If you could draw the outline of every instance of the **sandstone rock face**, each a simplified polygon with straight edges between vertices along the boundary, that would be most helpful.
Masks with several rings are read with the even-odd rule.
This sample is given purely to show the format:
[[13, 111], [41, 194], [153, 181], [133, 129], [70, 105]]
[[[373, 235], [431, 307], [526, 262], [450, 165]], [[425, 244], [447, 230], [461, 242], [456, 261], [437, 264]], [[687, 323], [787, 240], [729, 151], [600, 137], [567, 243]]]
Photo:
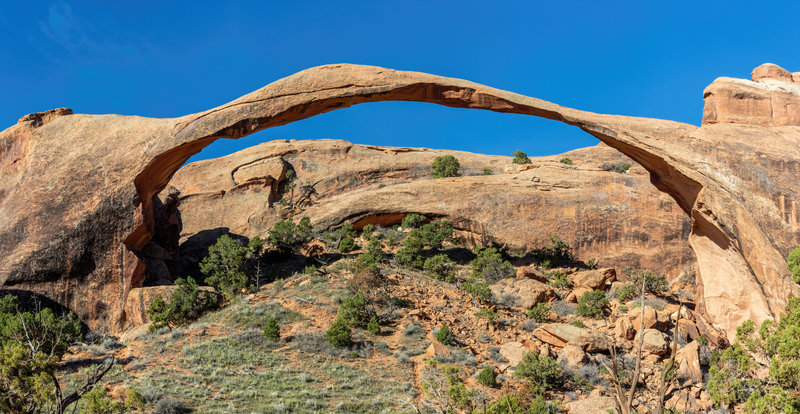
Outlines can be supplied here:
[[585, 271], [580, 271], [572, 274], [571, 278], [575, 286], [587, 288], [592, 290], [601, 289], [605, 289], [605, 285], [616, 280], [616, 271], [612, 268], [607, 268], [605, 269], [597, 269]]
[[[798, 190], [795, 179], [800, 169], [800, 152], [795, 83], [787, 83], [785, 74], [755, 82], [719, 79], [705, 91], [706, 107], [702, 127], [668, 121], [591, 113], [457, 79], [357, 65], [330, 65], [312, 68], [280, 80], [218, 108], [174, 119], [151, 119], [131, 116], [70, 114], [66, 110], [31, 115], [0, 133], [0, 258], [0, 286], [42, 293], [77, 312], [91, 327], [114, 331], [126, 327], [124, 305], [131, 289], [143, 285], [145, 270], [144, 246], [156, 237], [157, 195], [186, 160], [217, 138], [238, 138], [256, 131], [364, 102], [404, 100], [539, 116], [577, 126], [631, 158], [650, 173], [650, 182], [673, 198], [691, 220], [690, 245], [696, 256], [702, 309], [712, 323], [732, 337], [738, 324], [748, 317], [758, 323], [777, 314], [798, 291], [786, 268], [785, 257], [800, 241], [797, 217]], [[526, 216], [534, 203], [522, 202], [515, 216]], [[257, 176], [274, 169], [267, 165]], [[535, 178], [536, 168], [525, 172]]]
[[[183, 223], [181, 253], [183, 262], [197, 261], [205, 255], [205, 247], [220, 235], [212, 229], [223, 229], [246, 237], [261, 236], [289, 213], [283, 203], [291, 202], [296, 215], [309, 217], [316, 228], [336, 227], [346, 219], [353, 221], [357, 229], [371, 223], [387, 226], [399, 223], [409, 212], [450, 220], [463, 237], [475, 244], [498, 243], [513, 249], [533, 249], [547, 245], [551, 235], [558, 234], [572, 246], [577, 257], [585, 261], [602, 257], [605, 266], [658, 268], [672, 278], [694, 265], [693, 256], [683, 240], [688, 239], [690, 223], [683, 213], [668, 197], [655, 191], [642, 167], [634, 167], [628, 175], [598, 170], [600, 164], [626, 161], [625, 157], [605, 144], [566, 153], [575, 163], [570, 166], [559, 163], [560, 156], [531, 158], [530, 168], [524, 172], [503, 174], [503, 166], [511, 163], [511, 157], [482, 155], [455, 151], [365, 146], [337, 140], [293, 141], [280, 140], [266, 143], [217, 159], [192, 163], [178, 171], [161, 197], [172, 191], [180, 192], [180, 210]], [[232, 176], [244, 166], [266, 160], [282, 160], [295, 174], [295, 191], [279, 193], [280, 203], [276, 203], [262, 186], [235, 184]], [[430, 166], [435, 156], [452, 155], [459, 159], [463, 176], [436, 180], [430, 178]], [[538, 271], [522, 266], [517, 270], [520, 276], [546, 280]], [[480, 175], [482, 168], [490, 168], [496, 173], [488, 176]]]
[[677, 371], [679, 378], [683, 378], [691, 380], [693, 383], [700, 384], [703, 382], [703, 376], [699, 360], [699, 342], [693, 341], [681, 348], [680, 348], [676, 354], [676, 361], [678, 365], [678, 371]]
[[655, 355], [664, 355], [668, 350], [668, 345], [665, 334], [655, 329], [647, 329], [635, 335], [634, 341], [638, 343], [640, 339], [640, 335], [643, 335], [643, 344], [642, 348], [643, 352]]
[[521, 343], [516, 341], [507, 343], [501, 346], [499, 351], [501, 355], [507, 359], [509, 367], [516, 367], [522, 360], [525, 354], [531, 351]]
[[610, 411], [614, 411], [615, 407], [614, 399], [612, 397], [604, 396], [594, 396], [581, 400], [573, 401], [566, 404], [567, 412], [571, 414], [605, 414]]
[[583, 366], [587, 359], [585, 353], [581, 347], [574, 345], [567, 345], [558, 353], [557, 362], [561, 364], [565, 364], [568, 368], [577, 369]]

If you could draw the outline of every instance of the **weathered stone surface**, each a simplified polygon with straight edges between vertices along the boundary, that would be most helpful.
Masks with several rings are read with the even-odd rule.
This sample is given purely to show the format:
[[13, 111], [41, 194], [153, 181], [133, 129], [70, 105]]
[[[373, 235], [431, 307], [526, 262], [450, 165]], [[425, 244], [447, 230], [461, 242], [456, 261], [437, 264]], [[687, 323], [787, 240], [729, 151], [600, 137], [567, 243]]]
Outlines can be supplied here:
[[604, 396], [590, 396], [590, 397], [582, 400], [572, 401], [565, 404], [568, 413], [573, 414], [607, 414], [609, 410], [613, 411], [615, 407], [614, 401], [612, 397]]
[[696, 341], [692, 341], [685, 346], [679, 349], [676, 354], [676, 362], [679, 366], [677, 371], [679, 378], [688, 379], [697, 384], [702, 384], [703, 380], [703, 376], [699, 360], [699, 343]]
[[528, 278], [536, 280], [543, 283], [547, 283], [547, 278], [545, 274], [534, 265], [528, 266], [521, 266], [517, 268], [517, 278]]
[[641, 333], [637, 333], [634, 340], [637, 344], [641, 335], [644, 335], [643, 347], [642, 348], [643, 352], [655, 355], [664, 355], [668, 350], [668, 345], [665, 334], [655, 329], [646, 329]]
[[547, 302], [555, 298], [555, 293], [552, 287], [533, 279], [521, 278], [523, 279], [513, 279], [490, 285], [494, 303], [502, 303], [509, 306], [526, 309], [530, 309], [540, 302]]
[[[664, 330], [668, 328], [670, 323], [670, 317], [667, 313], [660, 311], [648, 306], [645, 306], [644, 311], [644, 329], [649, 329]], [[631, 320], [633, 328], [638, 331], [640, 329], [642, 320], [642, 311], [640, 307], [639, 309], [633, 309], [629, 310], [628, 316]]]
[[557, 362], [561, 364], [564, 364], [568, 367], [574, 369], [581, 368], [587, 360], [586, 354], [581, 347], [574, 345], [567, 345], [558, 353]]
[[622, 339], [628, 340], [632, 340], [636, 334], [636, 330], [633, 325], [630, 319], [626, 316], [623, 316], [617, 319], [615, 327], [615, 336]]
[[[700, 307], [712, 322], [733, 338], [735, 327], [748, 318], [758, 323], [777, 314], [799, 289], [790, 279], [784, 258], [800, 241], [796, 178], [800, 161], [796, 84], [774, 79], [734, 82], [721, 78], [705, 90], [706, 108], [702, 127], [668, 121], [589, 113], [466, 81], [426, 74], [355, 65], [331, 65], [312, 68], [280, 80], [218, 108], [174, 119], [151, 119], [131, 116], [46, 113], [29, 116], [0, 133], [0, 258], [0, 286], [39, 292], [74, 310], [92, 327], [116, 331], [125, 326], [124, 304], [131, 289], [143, 285], [145, 268], [141, 250], [156, 234], [156, 196], [186, 160], [217, 138], [235, 138], [335, 109], [369, 101], [408, 100], [539, 116], [577, 126], [630, 157], [650, 173], [650, 181], [660, 190], [670, 195], [692, 220], [690, 245], [697, 257]], [[510, 213], [519, 216], [530, 214], [526, 207]], [[626, 180], [629, 175], [607, 173], [616, 180]], [[535, 187], [536, 168], [519, 173], [531, 175]]]
[[[184, 261], [197, 260], [205, 254], [204, 247], [220, 235], [208, 229], [223, 229], [247, 237], [260, 236], [289, 213], [285, 207], [268, 199], [270, 194], [257, 185], [245, 187], [232, 183], [232, 171], [262, 159], [283, 159], [296, 174], [296, 191], [279, 194], [282, 202], [294, 201], [296, 215], [308, 216], [317, 228], [326, 228], [341, 225], [344, 219], [352, 220], [357, 229], [367, 224], [395, 225], [409, 213], [419, 213], [449, 220], [467, 241], [478, 244], [494, 242], [516, 250], [529, 250], [549, 244], [550, 235], [558, 234], [572, 246], [577, 257], [583, 260], [602, 257], [604, 264], [620, 267], [658, 267], [673, 279], [687, 266], [694, 266], [692, 254], [686, 245], [690, 224], [680, 209], [671, 205], [670, 199], [653, 188], [644, 170], [639, 167], [624, 175], [598, 170], [598, 164], [624, 161], [625, 157], [604, 144], [567, 153], [574, 164], [569, 166], [559, 163], [559, 157], [532, 157], [531, 170], [520, 173], [501, 174], [502, 166], [511, 162], [511, 157], [474, 154], [463, 152], [426, 149], [364, 146], [336, 140], [292, 141], [279, 140], [266, 143], [217, 159], [192, 163], [178, 171], [162, 195], [173, 189], [180, 192], [183, 227], [181, 253]], [[464, 177], [430, 180], [430, 166], [435, 156], [452, 155], [458, 157]], [[546, 281], [544, 275], [533, 267], [519, 266], [518, 275]], [[487, 177], [479, 174], [484, 167], [497, 172]]]
[[450, 355], [450, 350], [447, 346], [442, 344], [437, 341], [432, 341], [430, 346], [426, 349], [426, 355], [430, 357], [441, 356], [445, 356]]
[[533, 333], [536, 338], [547, 344], [558, 347], [565, 347], [568, 345], [575, 345], [588, 352], [608, 351], [611, 342], [610, 338], [596, 330], [585, 328], [581, 328], [568, 324], [556, 323], [539, 326]]
[[514, 342], [510, 342], [502, 345], [499, 350], [500, 354], [508, 360], [507, 364], [511, 367], [516, 367], [522, 359], [530, 350], [521, 343], [516, 341]]
[[612, 268], [605, 268], [603, 269], [596, 269], [576, 272], [571, 275], [570, 276], [573, 282], [574, 286], [588, 288], [593, 290], [600, 289], [605, 289], [605, 284], [616, 280], [616, 271]]

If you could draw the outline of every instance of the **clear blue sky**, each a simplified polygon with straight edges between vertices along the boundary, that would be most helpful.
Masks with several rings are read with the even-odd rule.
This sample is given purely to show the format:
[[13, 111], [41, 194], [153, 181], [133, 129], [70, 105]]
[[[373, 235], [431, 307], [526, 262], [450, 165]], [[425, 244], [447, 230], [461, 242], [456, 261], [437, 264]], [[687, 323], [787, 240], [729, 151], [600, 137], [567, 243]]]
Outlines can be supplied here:
[[[800, 1], [752, 2], [662, 1], [599, 2], [471, 1], [232, 1], [228, 2], [174, 1], [85, 1], [65, 2], [0, 0], [0, 125], [10, 126], [27, 113], [65, 106], [81, 113], [113, 113], [170, 118], [215, 107], [285, 76], [311, 66], [345, 62], [421, 71], [466, 79], [595, 112], [664, 118], [695, 124], [700, 123], [703, 88], [717, 76], [748, 77], [751, 69], [764, 62], [773, 62], [792, 71], [800, 71]], [[503, 155], [520, 148], [532, 155], [552, 154], [596, 143], [594, 138], [574, 128], [530, 117], [402, 102], [364, 104], [261, 132], [238, 141], [220, 140], [193, 159], [219, 156], [271, 139], [339, 138], [367, 144], [445, 148]]]

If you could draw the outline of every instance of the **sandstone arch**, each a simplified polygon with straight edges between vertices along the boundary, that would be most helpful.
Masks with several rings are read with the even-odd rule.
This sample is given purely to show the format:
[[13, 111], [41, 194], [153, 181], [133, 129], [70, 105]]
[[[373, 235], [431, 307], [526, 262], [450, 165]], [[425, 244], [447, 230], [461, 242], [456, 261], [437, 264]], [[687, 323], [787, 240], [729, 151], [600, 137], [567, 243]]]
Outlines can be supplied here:
[[[404, 100], [539, 116], [577, 126], [637, 161], [651, 173], [651, 181], [658, 189], [669, 194], [693, 220], [690, 244], [697, 256], [701, 294], [707, 316], [731, 335], [739, 321], [749, 317], [759, 322], [776, 314], [797, 290], [785, 269], [785, 254], [800, 241], [796, 213], [797, 190], [793, 178], [800, 170], [800, 132], [797, 115], [800, 86], [787, 80], [785, 71], [772, 68], [754, 70], [754, 82], [720, 78], [705, 91], [706, 108], [703, 127], [669, 121], [589, 113], [459, 79], [359, 65], [329, 65], [304, 70], [212, 110], [173, 119], [151, 119], [131, 116], [74, 114], [62, 109], [27, 116], [0, 134], [0, 249], [0, 285], [39, 291], [78, 311], [93, 328], [117, 330], [125, 320], [120, 308], [130, 288], [141, 284], [142, 265], [136, 254], [153, 235], [153, 196], [163, 189], [173, 174], [191, 156], [216, 139], [241, 137], [260, 130], [365, 102]], [[754, 113], [748, 100], [770, 109], [770, 114]]]

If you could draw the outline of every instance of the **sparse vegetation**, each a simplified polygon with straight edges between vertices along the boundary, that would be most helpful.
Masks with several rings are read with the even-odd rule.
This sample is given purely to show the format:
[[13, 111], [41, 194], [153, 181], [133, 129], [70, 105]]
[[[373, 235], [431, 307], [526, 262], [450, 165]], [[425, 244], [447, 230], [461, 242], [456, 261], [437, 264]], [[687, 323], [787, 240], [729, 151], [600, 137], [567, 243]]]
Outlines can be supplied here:
[[513, 164], [529, 164], [532, 162], [531, 161], [527, 155], [527, 154], [520, 150], [518, 150], [510, 154], [514, 156], [514, 158], [512, 161]]
[[201, 289], [192, 277], [175, 280], [176, 289], [166, 302], [160, 295], [156, 297], [146, 311], [151, 321], [149, 329], [154, 332], [164, 327], [177, 327], [198, 319], [203, 313], [217, 308], [218, 300], [214, 293]]
[[502, 255], [494, 246], [482, 249], [476, 249], [476, 258], [469, 263], [472, 268], [472, 276], [477, 279], [483, 279], [489, 282], [493, 282], [505, 278], [514, 276], [515, 272], [513, 267], [508, 261], [503, 259]]
[[312, 231], [309, 217], [303, 217], [298, 224], [295, 224], [292, 218], [282, 220], [275, 224], [268, 234], [267, 242], [280, 251], [284, 252], [288, 252], [298, 245], [309, 241]]
[[434, 178], [454, 177], [459, 176], [460, 163], [454, 156], [450, 155], [436, 157], [431, 165], [431, 176]]
[[605, 310], [609, 303], [604, 291], [600, 290], [595, 290], [584, 293], [579, 299], [576, 312], [579, 316], [590, 317], [598, 317], [604, 314]]
[[559, 364], [552, 358], [548, 356], [541, 356], [537, 353], [531, 352], [527, 352], [523, 357], [513, 374], [514, 378], [526, 380], [539, 394], [557, 388], [563, 383], [562, 370]]
[[428, 275], [433, 278], [439, 280], [452, 283], [455, 279], [455, 273], [456, 263], [451, 260], [446, 254], [438, 254], [425, 260], [423, 268]]
[[632, 166], [630, 163], [604, 163], [599, 168], [605, 171], [611, 171], [619, 173], [627, 173], [628, 169]]
[[332, 345], [337, 348], [344, 348], [349, 347], [352, 343], [351, 331], [347, 324], [342, 319], [337, 319], [328, 329], [325, 334], [325, 339]]
[[205, 282], [230, 299], [247, 287], [251, 277], [246, 273], [245, 266], [247, 260], [262, 249], [263, 242], [257, 237], [250, 240], [247, 246], [242, 245], [239, 241], [226, 234], [218, 238], [214, 245], [210, 246], [208, 254], [200, 263], [200, 271], [206, 275]]
[[570, 158], [566, 157], [565, 157], [560, 160], [560, 163], [567, 165], [573, 165], [573, 162]]
[[264, 328], [263, 333], [266, 338], [273, 342], [276, 342], [280, 340], [280, 326], [275, 318], [269, 318]]
[[497, 374], [494, 369], [490, 366], [486, 366], [483, 370], [481, 370], [477, 377], [477, 381], [482, 385], [487, 387], [494, 388], [498, 386], [496, 379], [497, 379]]
[[548, 321], [551, 310], [551, 306], [546, 303], [541, 302], [536, 304], [533, 308], [529, 310], [527, 314], [528, 318], [532, 319], [539, 323], [543, 323]]
[[493, 174], [493, 170], [491, 168], [485, 167], [481, 170], [482, 175], [491, 175]]
[[405, 216], [401, 223], [401, 227], [404, 229], [411, 229], [419, 227], [423, 223], [428, 219], [423, 215], [413, 213]]
[[445, 345], [450, 345], [454, 338], [453, 337], [447, 325], [445, 324], [436, 332], [435, 336], [436, 340]]

